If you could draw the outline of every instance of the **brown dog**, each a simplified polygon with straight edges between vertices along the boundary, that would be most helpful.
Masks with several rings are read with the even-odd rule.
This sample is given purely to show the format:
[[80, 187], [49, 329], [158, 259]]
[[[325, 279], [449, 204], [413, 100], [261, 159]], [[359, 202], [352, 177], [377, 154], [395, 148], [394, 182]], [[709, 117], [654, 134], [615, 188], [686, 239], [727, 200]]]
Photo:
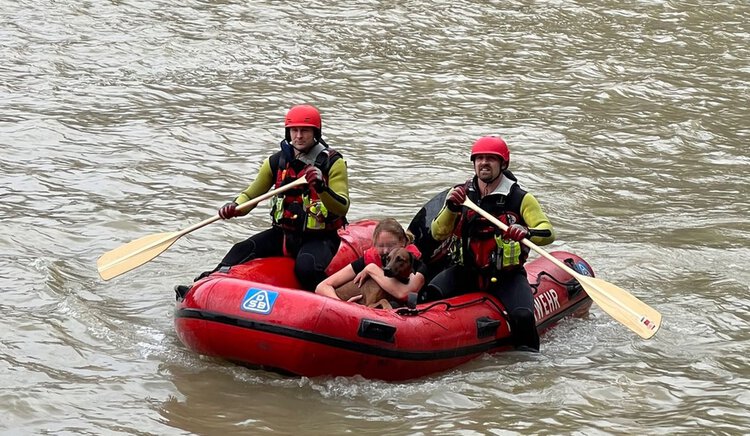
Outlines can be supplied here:
[[[354, 297], [361, 295], [363, 297], [358, 302], [369, 307], [380, 307], [384, 309], [391, 309], [392, 307], [388, 300], [390, 295], [385, 291], [373, 280], [369, 278], [358, 288], [352, 280], [337, 288], [335, 291], [338, 297], [342, 300], [347, 301]], [[413, 271], [414, 256], [404, 248], [397, 248], [388, 253], [387, 263], [383, 269], [385, 276], [395, 278], [405, 283], [408, 282], [410, 276]]]

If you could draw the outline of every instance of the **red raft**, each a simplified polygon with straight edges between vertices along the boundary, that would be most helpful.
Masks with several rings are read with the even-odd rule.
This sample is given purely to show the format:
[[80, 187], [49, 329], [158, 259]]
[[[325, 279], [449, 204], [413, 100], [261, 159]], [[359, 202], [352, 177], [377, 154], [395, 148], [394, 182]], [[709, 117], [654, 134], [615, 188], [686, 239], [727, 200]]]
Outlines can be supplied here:
[[[217, 272], [197, 283], [176, 305], [175, 324], [179, 338], [190, 349], [200, 354], [219, 357], [248, 366], [302, 376], [354, 376], [392, 381], [412, 379], [451, 369], [486, 353], [493, 353], [512, 349], [509, 328], [501, 303], [491, 296], [477, 292], [405, 308], [382, 310], [320, 296], [300, 289], [293, 272], [293, 261], [289, 258], [267, 258], [234, 267], [227, 272]], [[527, 262], [526, 269], [535, 294], [535, 313], [540, 334], [564, 317], [584, 315], [593, 303], [574, 279], [546, 259], [540, 258]], [[342, 245], [330, 269], [343, 267], [360, 255], [369, 245], [375, 221], [367, 220], [352, 224], [342, 231]], [[587, 262], [571, 253], [556, 251], [551, 254], [582, 274], [594, 276]]]

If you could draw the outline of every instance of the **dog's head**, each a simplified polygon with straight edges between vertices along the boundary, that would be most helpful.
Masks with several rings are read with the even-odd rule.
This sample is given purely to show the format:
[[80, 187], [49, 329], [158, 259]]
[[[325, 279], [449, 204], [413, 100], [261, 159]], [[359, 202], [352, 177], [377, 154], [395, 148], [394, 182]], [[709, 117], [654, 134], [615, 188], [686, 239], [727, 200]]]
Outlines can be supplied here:
[[392, 250], [387, 257], [387, 263], [384, 267], [383, 270], [386, 277], [392, 277], [405, 282], [408, 281], [413, 269], [414, 256], [405, 248], [401, 247]]

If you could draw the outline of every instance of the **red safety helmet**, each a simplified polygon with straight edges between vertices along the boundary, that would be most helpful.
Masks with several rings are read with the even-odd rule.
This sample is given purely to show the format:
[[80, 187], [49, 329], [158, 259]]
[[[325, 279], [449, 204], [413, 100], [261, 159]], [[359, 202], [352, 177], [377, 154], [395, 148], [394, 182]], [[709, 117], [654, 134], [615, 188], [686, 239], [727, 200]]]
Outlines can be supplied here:
[[471, 151], [471, 159], [473, 162], [477, 155], [482, 154], [487, 154], [496, 155], [502, 158], [506, 167], [509, 163], [510, 153], [506, 143], [503, 139], [497, 136], [486, 136], [478, 139], [473, 145]]
[[298, 105], [291, 108], [287, 113], [285, 119], [285, 131], [286, 139], [290, 141], [289, 128], [294, 127], [311, 127], [315, 128], [315, 138], [320, 140], [322, 129], [322, 125], [321, 116], [318, 110], [314, 107], [310, 105]]

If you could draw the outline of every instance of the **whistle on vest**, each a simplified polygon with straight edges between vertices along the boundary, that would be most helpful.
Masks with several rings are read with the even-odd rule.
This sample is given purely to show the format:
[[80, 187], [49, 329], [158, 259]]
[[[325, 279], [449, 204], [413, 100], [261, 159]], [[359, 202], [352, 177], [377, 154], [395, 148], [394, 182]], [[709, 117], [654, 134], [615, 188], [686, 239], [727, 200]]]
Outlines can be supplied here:
[[308, 209], [308, 215], [312, 217], [317, 221], [320, 222], [324, 222], [325, 220], [325, 215], [323, 210], [323, 206], [319, 203], [318, 203], [311, 205]]

